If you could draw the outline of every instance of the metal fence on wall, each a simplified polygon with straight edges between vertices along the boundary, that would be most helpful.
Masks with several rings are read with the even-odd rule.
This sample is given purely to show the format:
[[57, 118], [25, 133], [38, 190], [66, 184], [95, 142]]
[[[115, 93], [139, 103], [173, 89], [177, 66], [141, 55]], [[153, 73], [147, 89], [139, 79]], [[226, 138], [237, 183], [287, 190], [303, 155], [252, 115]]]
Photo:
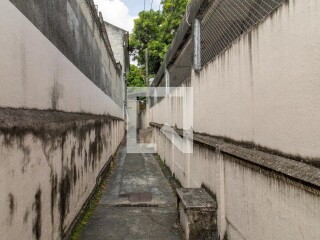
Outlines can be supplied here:
[[[169, 87], [175, 87], [179, 86], [184, 82], [191, 78], [192, 69], [199, 70], [209, 62], [225, 51], [230, 45], [242, 35], [247, 33], [257, 24], [262, 21], [281, 5], [288, 0], [193, 0], [190, 4], [177, 32], [171, 48], [168, 52], [164, 62], [153, 83], [152, 87], [163, 86], [167, 86], [165, 81], [169, 81]], [[161, 101], [162, 97], [152, 100], [152, 106]], [[198, 30], [196, 26], [196, 21], [200, 22]], [[201, 34], [194, 34], [197, 30]], [[168, 74], [167, 78], [164, 76]]]
[[193, 62], [193, 40], [194, 39], [190, 38], [186, 41], [186, 43], [184, 47], [174, 63], [168, 69], [170, 81], [170, 87], [176, 87], [180, 85], [191, 78], [191, 74]]
[[244, 33], [245, 33], [262, 20], [282, 4], [285, 0], [217, 0], [211, 2], [205, 10], [202, 16], [201, 23], [201, 65], [203, 66], [222, 52]]

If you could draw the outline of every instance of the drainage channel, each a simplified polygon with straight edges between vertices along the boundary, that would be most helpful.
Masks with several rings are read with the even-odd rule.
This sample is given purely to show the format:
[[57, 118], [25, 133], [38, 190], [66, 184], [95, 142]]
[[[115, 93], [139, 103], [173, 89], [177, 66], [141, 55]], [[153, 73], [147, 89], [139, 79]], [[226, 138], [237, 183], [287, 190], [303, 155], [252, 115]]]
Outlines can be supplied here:
[[146, 208], [159, 207], [159, 205], [155, 204], [149, 204], [139, 203], [137, 204], [115, 204], [114, 207], [141, 207]]
[[126, 199], [130, 202], [129, 203], [125, 203], [115, 204], [114, 207], [159, 207], [159, 205], [157, 204], [150, 203], [152, 200], [152, 193], [150, 192], [131, 192], [129, 193], [125, 193], [119, 194], [119, 197], [122, 198], [128, 198]]

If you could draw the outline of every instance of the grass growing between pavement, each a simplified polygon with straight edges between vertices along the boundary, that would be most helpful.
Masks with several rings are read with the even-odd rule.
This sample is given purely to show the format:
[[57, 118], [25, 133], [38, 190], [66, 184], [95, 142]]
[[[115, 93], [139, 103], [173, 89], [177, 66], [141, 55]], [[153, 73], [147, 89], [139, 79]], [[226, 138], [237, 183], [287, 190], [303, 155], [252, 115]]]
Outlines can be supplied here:
[[174, 191], [176, 191], [177, 188], [182, 188], [182, 186], [178, 179], [175, 176], [171, 171], [169, 167], [166, 165], [165, 161], [162, 160], [159, 155], [156, 155], [156, 158], [160, 167], [162, 172], [166, 178], [169, 182]]
[[86, 207], [84, 209], [76, 225], [72, 231], [70, 237], [67, 239], [72, 240], [77, 240], [79, 239], [84, 228], [92, 216], [94, 211], [98, 205], [101, 198], [103, 194], [108, 180], [116, 164], [112, 162], [110, 168], [107, 173], [104, 177], [100, 184], [96, 189], [94, 193]]

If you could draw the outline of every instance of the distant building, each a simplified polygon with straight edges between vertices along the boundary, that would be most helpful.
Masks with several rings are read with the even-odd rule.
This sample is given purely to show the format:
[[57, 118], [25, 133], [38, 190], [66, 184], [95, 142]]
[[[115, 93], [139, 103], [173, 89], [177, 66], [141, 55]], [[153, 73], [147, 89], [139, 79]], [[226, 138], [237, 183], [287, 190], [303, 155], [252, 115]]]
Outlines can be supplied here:
[[[126, 108], [127, 104], [126, 100], [127, 75], [129, 73], [130, 67], [129, 50], [128, 52], [129, 42], [129, 32], [125, 30], [111, 24], [107, 22], [104, 22], [113, 53], [116, 60], [121, 66], [122, 71], [122, 75], [124, 82], [123, 92], [124, 100], [124, 107]], [[124, 114], [126, 115], [126, 110], [124, 110]]]
[[107, 22], [105, 22], [105, 24], [108, 36], [114, 56], [117, 62], [121, 64], [124, 76], [124, 78], [129, 71], [130, 60], [129, 62], [129, 53], [128, 49], [129, 41], [129, 32], [125, 30], [111, 24]]

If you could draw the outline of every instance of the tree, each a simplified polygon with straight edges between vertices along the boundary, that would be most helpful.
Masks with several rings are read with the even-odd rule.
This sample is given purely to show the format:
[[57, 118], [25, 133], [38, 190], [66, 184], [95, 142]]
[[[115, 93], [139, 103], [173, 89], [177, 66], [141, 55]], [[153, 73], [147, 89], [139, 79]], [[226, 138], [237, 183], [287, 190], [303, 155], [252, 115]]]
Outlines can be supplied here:
[[155, 11], [151, 10], [149, 11], [143, 11], [139, 13], [139, 18], [135, 20], [133, 32], [130, 36], [129, 44], [130, 43], [129, 49], [131, 54], [138, 63], [139, 66], [144, 66], [145, 62], [145, 53], [147, 46], [149, 53], [149, 63], [150, 61], [149, 69], [150, 73], [155, 73], [156, 69], [160, 67], [160, 60], [158, 48], [159, 50], [162, 41], [159, 38], [160, 34], [161, 34], [159, 26], [163, 23], [163, 17], [160, 11]]
[[145, 87], [145, 77], [142, 69], [136, 66], [131, 64], [130, 67], [130, 71], [127, 77], [128, 84], [126, 85], [129, 87]]
[[163, 0], [163, 12], [153, 10], [140, 12], [138, 19], [136, 19], [133, 31], [130, 36], [129, 47], [130, 53], [138, 63], [139, 67], [145, 70], [145, 56], [146, 48], [148, 48], [149, 64], [149, 72], [151, 76], [157, 73], [174, 37], [174, 35], [185, 13], [186, 7], [190, 0]]
[[164, 41], [169, 45], [170, 45], [174, 37], [175, 33], [181, 22], [185, 14], [186, 8], [190, 0], [164, 0], [163, 3], [163, 12], [162, 12], [164, 19], [164, 21], [162, 25], [162, 32], [166, 33], [168, 34], [164, 34], [164, 38], [163, 41]]

